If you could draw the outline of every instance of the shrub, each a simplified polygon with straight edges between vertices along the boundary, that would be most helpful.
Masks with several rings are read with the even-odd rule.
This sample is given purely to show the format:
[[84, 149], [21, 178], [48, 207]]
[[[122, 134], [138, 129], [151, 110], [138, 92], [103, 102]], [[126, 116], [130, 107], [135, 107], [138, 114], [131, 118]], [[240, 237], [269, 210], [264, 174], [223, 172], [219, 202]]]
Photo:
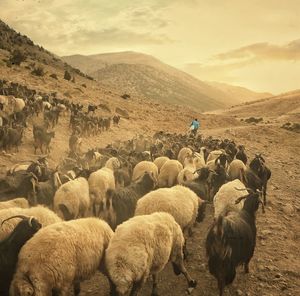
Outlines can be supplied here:
[[70, 81], [72, 78], [71, 74], [66, 70], [65, 69], [64, 78], [64, 79]]
[[44, 68], [40, 66], [38, 66], [38, 67], [34, 69], [31, 73], [32, 75], [39, 76], [44, 76], [45, 74]]
[[48, 75], [52, 78], [58, 80], [58, 78], [56, 74], [54, 73], [50, 75]]
[[15, 49], [10, 57], [9, 62], [14, 65], [18, 65], [18, 66], [23, 62], [26, 60], [26, 55], [21, 51], [17, 49], [16, 50]]

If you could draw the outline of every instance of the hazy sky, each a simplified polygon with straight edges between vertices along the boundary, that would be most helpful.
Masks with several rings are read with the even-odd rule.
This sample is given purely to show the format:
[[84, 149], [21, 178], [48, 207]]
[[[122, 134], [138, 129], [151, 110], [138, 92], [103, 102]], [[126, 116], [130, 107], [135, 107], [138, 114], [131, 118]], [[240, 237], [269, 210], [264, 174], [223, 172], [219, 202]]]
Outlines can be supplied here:
[[0, 18], [18, 31], [29, 36], [32, 40], [58, 55], [87, 54], [133, 50], [153, 55], [163, 61], [186, 71], [203, 80], [214, 80], [243, 86], [259, 91], [268, 91], [276, 93], [300, 88], [300, 0], [0, 0]]

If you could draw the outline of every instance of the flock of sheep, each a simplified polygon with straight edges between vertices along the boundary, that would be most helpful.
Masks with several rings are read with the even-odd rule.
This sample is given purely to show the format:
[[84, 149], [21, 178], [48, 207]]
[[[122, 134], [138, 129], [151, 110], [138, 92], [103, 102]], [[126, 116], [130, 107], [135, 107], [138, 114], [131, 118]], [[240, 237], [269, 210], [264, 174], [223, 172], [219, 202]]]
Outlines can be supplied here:
[[[234, 281], [236, 266], [245, 264], [245, 272], [249, 271], [248, 265], [254, 253], [256, 236], [255, 217], [259, 204], [265, 205], [266, 182], [270, 177], [270, 171], [261, 155], [256, 155], [248, 167], [246, 153], [241, 145], [238, 150], [233, 141], [204, 141], [199, 138], [185, 139], [188, 144], [176, 150], [174, 145], [172, 157], [161, 148], [169, 141], [180, 140], [180, 135], [160, 134], [153, 143], [149, 152], [142, 155], [150, 155], [153, 159], [139, 161], [133, 168], [123, 172], [123, 183], [116, 182], [120, 175], [123, 158], [111, 157], [105, 161], [104, 165], [93, 170], [82, 170], [73, 174], [74, 178], [60, 183], [48, 207], [29, 203], [27, 199], [21, 198], [0, 202], [0, 295], [17, 296], [80, 295], [80, 282], [89, 278], [98, 270], [107, 276], [110, 286], [110, 295], [137, 295], [150, 275], [153, 279], [152, 295], [158, 295], [157, 275], [163, 270], [167, 263], [171, 261], [175, 275], [183, 274], [187, 281], [189, 294], [197, 285], [196, 280], [191, 277], [185, 267], [185, 259], [188, 255], [186, 241], [193, 231], [193, 227], [204, 219], [206, 204], [213, 203], [214, 209], [214, 219], [207, 234], [206, 249], [209, 270], [217, 279], [220, 295], [223, 296], [224, 288]], [[126, 176], [132, 180], [126, 183]]]

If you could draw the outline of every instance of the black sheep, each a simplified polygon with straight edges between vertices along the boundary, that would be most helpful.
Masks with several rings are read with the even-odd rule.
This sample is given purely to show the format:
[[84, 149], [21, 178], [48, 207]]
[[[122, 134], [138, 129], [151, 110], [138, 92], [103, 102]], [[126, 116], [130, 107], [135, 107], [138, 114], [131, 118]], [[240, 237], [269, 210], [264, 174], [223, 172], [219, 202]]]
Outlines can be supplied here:
[[243, 145], [239, 145], [238, 148], [238, 153], [237, 151], [235, 158], [241, 160], [245, 165], [247, 164], [247, 160], [248, 160], [247, 156], [245, 152], [245, 147]]
[[150, 174], [146, 172], [140, 179], [128, 186], [124, 188], [120, 188], [116, 190], [109, 189], [106, 194], [107, 200], [106, 211], [103, 215], [103, 218], [109, 223], [113, 230], [120, 224], [125, 221], [134, 216], [137, 200], [155, 188], [155, 181], [154, 177]]
[[251, 191], [249, 194], [238, 199], [236, 203], [240, 202], [242, 199], [246, 199], [242, 210], [238, 210], [227, 207], [215, 221], [209, 231], [206, 240], [206, 251], [208, 258], [209, 271], [218, 280], [219, 295], [222, 296], [225, 287], [233, 282], [236, 274], [236, 267], [244, 263], [244, 269], [247, 274], [249, 271], [249, 263], [254, 253], [256, 242], [256, 234], [255, 215], [260, 203], [262, 203], [259, 192], [255, 193]]

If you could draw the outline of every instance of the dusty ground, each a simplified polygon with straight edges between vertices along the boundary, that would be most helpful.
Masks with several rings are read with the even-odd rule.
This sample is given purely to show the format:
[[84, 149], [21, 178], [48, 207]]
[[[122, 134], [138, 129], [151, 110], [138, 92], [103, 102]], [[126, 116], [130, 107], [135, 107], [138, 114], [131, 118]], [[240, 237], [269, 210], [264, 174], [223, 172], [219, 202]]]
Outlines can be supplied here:
[[[204, 130], [203, 134], [208, 135], [233, 137], [239, 143], [244, 143], [247, 148], [248, 154], [252, 156], [256, 152], [262, 152], [273, 173], [268, 192], [268, 204], [265, 215], [260, 210], [257, 215], [257, 222], [258, 234], [257, 245], [254, 256], [250, 264], [250, 273], [245, 275], [240, 267], [230, 292], [227, 288], [225, 295], [244, 295], [253, 296], [257, 295], [266, 296], [289, 295], [293, 296], [300, 295], [300, 262], [299, 255], [300, 233], [300, 221], [299, 217], [300, 203], [300, 186], [299, 182], [300, 170], [299, 161], [300, 145], [299, 136], [273, 126], [254, 126], [245, 128], [238, 127], [229, 129]], [[204, 245], [207, 232], [212, 220], [212, 208], [210, 207], [207, 212], [206, 219], [196, 227], [194, 235], [188, 243], [188, 247], [192, 254], [187, 261], [186, 265], [191, 274], [198, 282], [198, 287], [194, 290], [193, 295], [208, 296], [218, 295], [216, 281], [209, 273], [206, 266], [207, 262], [205, 255]], [[185, 295], [186, 284], [183, 276], [175, 277], [169, 265], [160, 275], [159, 289], [160, 295], [173, 296]], [[108, 295], [108, 283], [102, 275], [97, 275], [90, 280], [83, 283], [81, 295], [100, 296]], [[151, 295], [151, 283], [150, 279], [142, 291], [141, 295]]]
[[[202, 116], [203, 127], [227, 126], [219, 128], [202, 129], [202, 133], [206, 136], [211, 135], [223, 138], [227, 137], [245, 145], [249, 156], [253, 156], [257, 152], [262, 152], [272, 172], [272, 176], [268, 190], [268, 206], [264, 216], [259, 210], [257, 217], [258, 238], [256, 251], [250, 265], [250, 274], [245, 275], [240, 268], [237, 277], [230, 292], [226, 289], [226, 295], [253, 295], [271, 296], [288, 295], [293, 296], [300, 295], [300, 261], [299, 257], [300, 235], [300, 220], [299, 216], [300, 206], [300, 185], [299, 181], [300, 171], [300, 138], [298, 134], [281, 129], [277, 123], [254, 125], [246, 125], [233, 118], [219, 116]], [[109, 131], [93, 138], [84, 139], [84, 148], [102, 146], [117, 140], [126, 140], [138, 133], [152, 134], [156, 130], [167, 130], [174, 132], [186, 130], [185, 119], [160, 116], [160, 120], [150, 120], [150, 114], [144, 126], [142, 120], [128, 120], [122, 119], [120, 127], [114, 127]], [[191, 253], [186, 265], [191, 274], [198, 282], [198, 287], [194, 290], [193, 295], [218, 295], [216, 281], [207, 271], [204, 247], [205, 238], [209, 227], [212, 221], [212, 208], [208, 208], [205, 221], [195, 228], [195, 233], [188, 243], [188, 247]], [[171, 296], [185, 295], [186, 284], [183, 276], [175, 277], [169, 266], [160, 274], [159, 285], [160, 295]], [[52, 167], [63, 158], [68, 148], [68, 137], [70, 133], [67, 127], [68, 117], [63, 118], [56, 130], [56, 136], [52, 145], [52, 151], [49, 157]], [[25, 160], [34, 159], [32, 143], [32, 129], [31, 124], [25, 135], [24, 142], [19, 153], [4, 154], [0, 156], [2, 174], [11, 164]], [[82, 290], [81, 295], [98, 296], [108, 295], [108, 282], [102, 275], [98, 274], [91, 279], [82, 283]], [[141, 295], [151, 295], [151, 280], [143, 288]], [[42, 120], [35, 117], [34, 121]]]

